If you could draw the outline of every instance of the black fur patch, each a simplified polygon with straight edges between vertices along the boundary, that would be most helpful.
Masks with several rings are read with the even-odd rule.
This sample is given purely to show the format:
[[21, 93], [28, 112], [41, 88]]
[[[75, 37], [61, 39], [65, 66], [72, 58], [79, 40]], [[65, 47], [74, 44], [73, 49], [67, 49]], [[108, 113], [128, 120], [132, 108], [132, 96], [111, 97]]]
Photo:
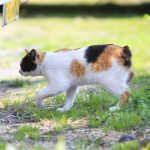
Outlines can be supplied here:
[[111, 44], [106, 44], [108, 45], [97, 45], [89, 46], [87, 49], [85, 54], [85, 58], [86, 58], [88, 63], [92, 63], [96, 62], [97, 58], [101, 55], [99, 54], [102, 54], [105, 48], [109, 45]]
[[124, 46], [123, 49], [123, 53], [122, 57], [124, 60], [124, 66], [130, 67], [131, 65], [131, 60], [132, 54], [128, 46]]
[[25, 56], [22, 60], [21, 64], [20, 64], [22, 71], [27, 72], [34, 71], [36, 69], [37, 65], [38, 64], [35, 64], [34, 60], [35, 62], [35, 56], [33, 55], [33, 51], [30, 52], [30, 53]]

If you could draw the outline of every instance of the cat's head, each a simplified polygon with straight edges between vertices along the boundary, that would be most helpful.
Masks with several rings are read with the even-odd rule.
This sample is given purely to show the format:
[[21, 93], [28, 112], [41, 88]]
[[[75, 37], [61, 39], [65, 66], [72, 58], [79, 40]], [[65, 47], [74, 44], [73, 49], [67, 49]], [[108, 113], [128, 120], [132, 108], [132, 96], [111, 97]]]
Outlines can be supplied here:
[[35, 49], [30, 50], [32, 51], [26, 50], [25, 49], [26, 54], [22, 59], [20, 63], [20, 68], [19, 73], [24, 76], [36, 76], [40, 75], [39, 64], [38, 65], [39, 55]]

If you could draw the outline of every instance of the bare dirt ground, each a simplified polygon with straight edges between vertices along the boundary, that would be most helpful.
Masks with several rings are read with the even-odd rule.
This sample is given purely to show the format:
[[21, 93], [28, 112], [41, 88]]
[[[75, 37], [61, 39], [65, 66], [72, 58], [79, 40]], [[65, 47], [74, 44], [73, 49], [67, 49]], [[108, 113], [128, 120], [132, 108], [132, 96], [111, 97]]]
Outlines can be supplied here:
[[[79, 122], [72, 122], [73, 123], [77, 125], [79, 123], [80, 125], [79, 127], [72, 129], [67, 129], [63, 130], [61, 134], [53, 132], [49, 140], [47, 133], [52, 126], [52, 122], [48, 120], [44, 120], [40, 122], [34, 122], [34, 118], [33, 120], [29, 119], [23, 120], [23, 121], [17, 118], [13, 115], [8, 112], [5, 112], [1, 111], [0, 116], [0, 138], [16, 146], [19, 146], [23, 144], [24, 146], [29, 145], [27, 146], [31, 147], [35, 145], [42, 145], [43, 148], [47, 150], [50, 148], [53, 149], [58, 141], [58, 137], [62, 136], [65, 137], [66, 145], [67, 149], [69, 150], [73, 150], [77, 149], [75, 143], [80, 142], [85, 142], [85, 146], [83, 143], [82, 145], [82, 149], [91, 150], [89, 149], [94, 149], [94, 144], [97, 144], [99, 147], [99, 149], [109, 150], [112, 148], [110, 148], [113, 144], [118, 143], [118, 141], [122, 135], [125, 135], [130, 133], [122, 132], [111, 131], [105, 132], [99, 128], [90, 128], [86, 127], [86, 120], [79, 120]], [[26, 138], [25, 142], [19, 142], [15, 140], [14, 135], [16, 131], [18, 126], [23, 125], [28, 125], [39, 126], [40, 128], [40, 140], [34, 140]], [[150, 129], [136, 129], [132, 131], [131, 130], [130, 134], [134, 134], [139, 140], [141, 139], [142, 141], [143, 137], [149, 137], [150, 135]], [[82, 126], [81, 124], [80, 122], [82, 122]]]

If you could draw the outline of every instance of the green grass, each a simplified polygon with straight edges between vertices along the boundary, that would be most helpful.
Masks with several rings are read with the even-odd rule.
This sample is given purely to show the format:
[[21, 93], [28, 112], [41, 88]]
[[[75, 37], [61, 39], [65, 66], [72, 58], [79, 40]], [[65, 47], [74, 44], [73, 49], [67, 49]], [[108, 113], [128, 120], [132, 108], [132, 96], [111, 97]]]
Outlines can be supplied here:
[[113, 148], [112, 146], [112, 150], [135, 150], [139, 148], [140, 146], [138, 141], [132, 141], [128, 142], [122, 143], [115, 145]]
[[[15, 97], [19, 99], [11, 99], [11, 101], [5, 101], [7, 100], [1, 102], [4, 108], [9, 110], [11, 109], [16, 112], [21, 110], [22, 114], [23, 113], [22, 117], [23, 121], [27, 112], [31, 115], [31, 118], [33, 118], [37, 121], [46, 120], [50, 120], [53, 127], [56, 133], [60, 133], [64, 131], [64, 129], [74, 128], [74, 124], [69, 122], [70, 119], [74, 121], [74, 122], [78, 120], [82, 119], [86, 121], [86, 126], [93, 128], [104, 128], [104, 130], [128, 131], [138, 127], [144, 127], [150, 125], [150, 103], [149, 98], [150, 100], [150, 94], [147, 90], [149, 87], [149, 80], [150, 76], [136, 77], [131, 83], [133, 86], [132, 90], [132, 94], [129, 99], [129, 103], [121, 110], [117, 112], [112, 113], [108, 111], [109, 107], [117, 103], [118, 99], [110, 94], [104, 90], [100, 90], [100, 94], [95, 93], [91, 93], [83, 92], [79, 93], [76, 99], [76, 102], [73, 107], [70, 111], [62, 114], [58, 112], [56, 112], [56, 108], [60, 107], [60, 105], [63, 105], [65, 96], [62, 94], [54, 98], [48, 98], [45, 102], [48, 106], [52, 106], [54, 108], [44, 109], [39, 109], [33, 104], [32, 97], [35, 93], [30, 94], [25, 99], [23, 102], [20, 97]], [[36, 84], [31, 86], [26, 87], [30, 92], [29, 88], [36, 87]], [[84, 127], [85, 125], [81, 121], [78, 126]], [[145, 85], [143, 82], [139, 86], [139, 82], [141, 82], [141, 78], [145, 81]], [[97, 87], [98, 92], [100, 87]], [[24, 104], [26, 107], [23, 108]], [[138, 90], [137, 87], [135, 87], [138, 86]]]
[[33, 127], [30, 125], [26, 125], [18, 127], [16, 134], [16, 139], [20, 141], [27, 139], [39, 140], [40, 138], [39, 129], [37, 127]]
[[6, 142], [5, 141], [0, 139], [0, 150], [5, 150], [6, 146]]
[[[56, 14], [50, 14], [46, 17], [42, 16], [41, 17], [27, 18], [22, 18], [18, 21], [10, 24], [6, 27], [0, 30], [1, 37], [0, 38], [0, 50], [9, 49], [13, 51], [17, 51], [21, 49], [23, 51], [24, 48], [35, 48], [41, 51], [53, 51], [63, 47], [76, 48], [94, 44], [113, 43], [120, 45], [129, 45], [132, 51], [133, 55], [133, 68], [139, 73], [149, 73], [150, 62], [149, 61], [150, 54], [149, 53], [149, 44], [150, 24], [149, 20], [144, 18], [143, 16], [117, 14], [110, 15], [100, 14], [89, 15], [89, 14], [74, 15], [70, 14], [62, 14], [54, 15]], [[32, 33], [36, 33], [36, 37], [34, 34]]]
[[14, 79], [14, 80], [9, 81], [11, 80], [2, 80], [1, 79], [0, 84], [6, 87], [8, 86], [9, 87], [15, 88], [20, 87], [24, 87], [32, 84], [31, 83], [31, 82], [27, 80]]
[[114, 130], [123, 131], [131, 130], [132, 129], [138, 125], [140, 125], [141, 121], [141, 117], [140, 119], [139, 115], [136, 114], [136, 111], [135, 113], [133, 112], [129, 113], [131, 112], [120, 112], [122, 113], [117, 113], [109, 119], [108, 123], [108, 127]]

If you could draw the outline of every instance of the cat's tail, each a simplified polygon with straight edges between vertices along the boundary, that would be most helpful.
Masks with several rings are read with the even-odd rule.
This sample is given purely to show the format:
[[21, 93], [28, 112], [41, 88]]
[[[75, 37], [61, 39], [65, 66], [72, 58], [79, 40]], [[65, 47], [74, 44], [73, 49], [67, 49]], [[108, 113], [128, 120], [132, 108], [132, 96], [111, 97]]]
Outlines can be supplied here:
[[127, 82], [131, 82], [130, 81], [134, 76], [134, 72], [131, 70], [128, 75], [128, 77]]
[[[122, 56], [121, 56], [124, 61], [124, 64], [123, 65], [128, 68], [132, 67], [131, 66], [132, 64], [131, 57], [132, 59], [132, 54], [129, 47], [128, 46], [124, 46], [122, 50]], [[130, 69], [129, 68], [129, 72], [127, 82], [129, 82], [134, 76], [134, 72]]]
[[132, 54], [129, 47], [128, 46], [124, 46], [122, 50], [122, 56], [121, 57], [123, 58], [124, 62], [124, 66], [125, 66], [130, 68], [132, 64], [131, 60]]

